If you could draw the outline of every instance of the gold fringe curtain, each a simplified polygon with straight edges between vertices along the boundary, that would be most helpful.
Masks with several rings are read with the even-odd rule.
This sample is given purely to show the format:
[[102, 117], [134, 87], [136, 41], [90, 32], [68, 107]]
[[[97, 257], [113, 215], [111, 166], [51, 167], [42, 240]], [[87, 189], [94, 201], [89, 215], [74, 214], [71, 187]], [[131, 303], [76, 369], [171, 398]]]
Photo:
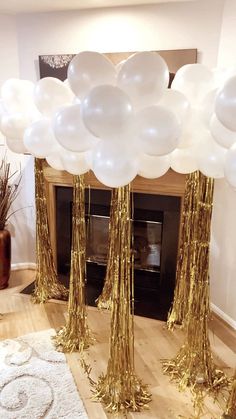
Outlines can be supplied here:
[[117, 227], [118, 219], [117, 215], [118, 193], [119, 192], [118, 188], [112, 189], [111, 202], [110, 212], [109, 227], [109, 242], [106, 275], [102, 292], [97, 301], [97, 305], [99, 309], [110, 309], [112, 305], [112, 293], [114, 278], [113, 276], [114, 272], [114, 263], [116, 266], [117, 262], [115, 252], [116, 234], [118, 226]]
[[87, 314], [85, 302], [86, 263], [86, 237], [85, 214], [85, 191], [84, 176], [74, 176], [73, 191], [72, 227], [71, 267], [70, 272], [69, 302], [68, 305], [68, 319], [65, 326], [60, 329], [54, 339], [55, 346], [63, 352], [70, 352], [77, 351], [81, 352], [85, 349], [87, 349], [92, 341], [91, 334], [87, 324]]
[[173, 305], [168, 316], [167, 325], [168, 329], [173, 329], [175, 324], [184, 324], [188, 310], [189, 300], [191, 267], [191, 256], [195, 251], [196, 242], [193, 237], [195, 233], [194, 228], [196, 222], [198, 203], [199, 176], [200, 177], [199, 171], [195, 172], [190, 174], [186, 177], [184, 201], [183, 208], [181, 226], [181, 240], [177, 264], [176, 277], [176, 286], [175, 288]]
[[117, 203], [114, 215], [117, 228], [112, 234], [114, 235], [114, 259], [110, 274], [113, 279], [111, 315], [110, 352], [107, 370], [105, 375], [100, 376], [97, 383], [94, 383], [94, 399], [100, 401], [104, 404], [108, 411], [114, 413], [127, 410], [139, 411], [150, 402], [151, 397], [146, 387], [135, 374], [134, 365], [134, 347], [133, 298], [133, 256], [131, 256], [131, 230], [130, 207], [130, 185], [118, 188], [117, 193]]
[[216, 392], [224, 386], [228, 385], [228, 382], [222, 371], [218, 370], [215, 366], [213, 362], [209, 339], [208, 328], [208, 323], [210, 311], [209, 304], [209, 252], [210, 230], [212, 210], [214, 180], [199, 174], [199, 188], [196, 189], [196, 198], [198, 203], [197, 210], [197, 217], [194, 217], [195, 224], [188, 227], [193, 229], [193, 234], [194, 246], [191, 246], [191, 251], [189, 255], [190, 288], [189, 293], [189, 307], [185, 322], [186, 328], [186, 338], [184, 344], [175, 358], [169, 361], [164, 361], [163, 366], [165, 372], [178, 382], [180, 389], [185, 389], [188, 385], [193, 392], [194, 396], [196, 413], [202, 409], [203, 391], [207, 391]]
[[43, 171], [43, 160], [35, 158], [35, 194], [36, 216], [36, 255], [37, 269], [35, 281], [35, 289], [32, 297], [34, 303], [45, 303], [49, 298], [64, 299], [68, 299], [68, 292], [64, 286], [58, 282], [57, 275], [54, 263], [50, 239], [46, 199], [44, 178]]
[[223, 419], [236, 419], [236, 370], [234, 376], [230, 393], [227, 403], [226, 411], [224, 415], [223, 414]]

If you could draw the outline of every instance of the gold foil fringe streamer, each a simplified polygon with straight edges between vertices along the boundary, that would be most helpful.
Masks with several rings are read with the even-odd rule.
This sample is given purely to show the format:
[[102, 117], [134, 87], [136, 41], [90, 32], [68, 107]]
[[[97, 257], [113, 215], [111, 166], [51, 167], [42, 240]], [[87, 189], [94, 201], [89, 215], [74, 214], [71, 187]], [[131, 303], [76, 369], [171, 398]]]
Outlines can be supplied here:
[[117, 193], [117, 200], [116, 211], [114, 214], [116, 226], [116, 230], [113, 230], [114, 240], [114, 259], [110, 274], [113, 278], [111, 316], [110, 347], [109, 359], [106, 374], [100, 376], [97, 383], [93, 383], [93, 387], [94, 399], [103, 403], [108, 411], [115, 413], [128, 410], [139, 411], [147, 407], [151, 397], [146, 385], [136, 376], [134, 368], [134, 323], [132, 307], [133, 307], [133, 284], [131, 284], [131, 278], [133, 282], [133, 266], [134, 262], [131, 250], [131, 230], [130, 207], [130, 185], [118, 188]]
[[89, 347], [93, 340], [87, 322], [87, 314], [85, 302], [86, 263], [86, 238], [85, 215], [85, 191], [84, 176], [73, 176], [73, 197], [72, 220], [72, 237], [71, 260], [69, 296], [68, 311], [68, 318], [65, 326], [61, 328], [53, 339], [56, 347], [63, 352], [70, 352], [77, 351], [81, 352]]
[[194, 250], [195, 242], [193, 238], [195, 221], [197, 215], [198, 199], [198, 195], [196, 192], [199, 186], [199, 172], [197, 171], [186, 176], [185, 191], [181, 224], [181, 240], [177, 264], [176, 277], [176, 283], [173, 304], [168, 316], [167, 325], [168, 329], [173, 329], [175, 324], [183, 325], [188, 311], [190, 284], [190, 262], [192, 254]]
[[118, 217], [117, 216], [118, 194], [118, 188], [112, 189], [111, 202], [110, 212], [109, 227], [109, 234], [108, 255], [107, 264], [106, 275], [102, 292], [96, 302], [99, 309], [111, 309], [112, 303], [112, 291], [114, 279], [113, 276], [114, 264], [117, 264], [115, 250], [116, 237]]
[[233, 379], [229, 397], [227, 403], [226, 411], [224, 415], [223, 414], [223, 419], [236, 419], [236, 370]]
[[63, 285], [58, 282], [57, 275], [54, 263], [50, 239], [47, 209], [47, 204], [45, 190], [45, 186], [43, 170], [43, 160], [35, 158], [35, 194], [36, 216], [36, 256], [37, 268], [35, 282], [35, 289], [32, 297], [33, 303], [45, 303], [49, 298], [62, 299], [68, 299], [68, 291]]
[[190, 227], [193, 229], [192, 238], [191, 253], [188, 260], [190, 277], [189, 306], [185, 321], [186, 329], [186, 337], [185, 342], [175, 358], [171, 360], [165, 360], [163, 363], [163, 372], [170, 375], [173, 380], [177, 382], [180, 390], [190, 387], [194, 398], [194, 408], [197, 418], [202, 413], [204, 397], [208, 392], [217, 398], [217, 393], [223, 388], [228, 386], [228, 380], [222, 371], [216, 368], [213, 362], [209, 338], [208, 327], [208, 323], [210, 311], [209, 302], [209, 247], [214, 183], [212, 179], [199, 174], [199, 186], [195, 191], [198, 204], [197, 209], [197, 217], [194, 217], [194, 224]]

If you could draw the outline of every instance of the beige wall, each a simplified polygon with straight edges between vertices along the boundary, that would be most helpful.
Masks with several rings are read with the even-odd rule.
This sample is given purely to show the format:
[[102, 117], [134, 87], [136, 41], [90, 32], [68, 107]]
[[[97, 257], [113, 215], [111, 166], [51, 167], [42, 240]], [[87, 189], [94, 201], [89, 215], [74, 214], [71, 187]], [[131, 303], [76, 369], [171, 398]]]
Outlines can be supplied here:
[[[215, 187], [212, 228], [211, 267], [211, 299], [218, 314], [222, 316], [236, 329], [236, 266], [235, 259], [236, 251], [236, 191], [229, 187], [225, 180], [219, 180], [215, 182]], [[221, 67], [236, 67], [236, 0], [226, 0], [223, 13], [221, 34], [220, 38], [218, 60], [217, 66]]]
[[[13, 266], [16, 264], [26, 264], [28, 267], [30, 262], [34, 262], [35, 258], [35, 247], [34, 206], [34, 197], [32, 177], [33, 176], [32, 167], [32, 157], [19, 155], [7, 151], [7, 158], [11, 165], [12, 173], [17, 170], [21, 172], [22, 180], [19, 195], [13, 205], [12, 211], [18, 211], [9, 219], [8, 227], [12, 235], [12, 260]], [[7, 15], [0, 15], [0, 48], [1, 54], [0, 77], [0, 87], [5, 80], [14, 77], [19, 77], [19, 57], [18, 40], [16, 22], [16, 17]], [[5, 146], [0, 146], [0, 157], [4, 156], [6, 151]], [[17, 181], [20, 176], [15, 176], [13, 180]]]

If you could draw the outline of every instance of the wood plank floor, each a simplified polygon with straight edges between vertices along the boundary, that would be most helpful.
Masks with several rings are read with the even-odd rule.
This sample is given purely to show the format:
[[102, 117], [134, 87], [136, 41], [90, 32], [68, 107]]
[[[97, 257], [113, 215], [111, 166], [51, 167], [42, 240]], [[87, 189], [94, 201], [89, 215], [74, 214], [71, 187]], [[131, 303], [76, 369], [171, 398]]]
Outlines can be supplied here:
[[[135, 316], [135, 362], [137, 375], [142, 378], [144, 383], [149, 384], [153, 396], [149, 411], [128, 414], [128, 419], [169, 419], [180, 418], [191, 419], [193, 413], [190, 393], [179, 393], [174, 384], [169, 383], [169, 378], [162, 374], [160, 359], [174, 357], [184, 339], [184, 331], [178, 330], [171, 332], [167, 331], [163, 322]], [[66, 313], [66, 304], [61, 302], [50, 302], [44, 305], [33, 305], [29, 296], [18, 294], [22, 287], [31, 282], [34, 276], [34, 271], [20, 271], [12, 274], [9, 288], [0, 292], [0, 312], [4, 314], [0, 323], [0, 339], [12, 338], [29, 333], [51, 328], [57, 328], [65, 323]], [[109, 322], [109, 313], [99, 312], [96, 308], [88, 307], [88, 314], [89, 325], [95, 336], [96, 342], [89, 350], [86, 355], [86, 359], [92, 367], [92, 378], [96, 379], [101, 372], [105, 372], [108, 358]], [[217, 365], [231, 375], [236, 364], [236, 333], [219, 319], [213, 316], [210, 326], [210, 336]], [[89, 418], [94, 419], [104, 419], [112, 417], [105, 412], [101, 404], [91, 400], [91, 394], [89, 382], [80, 365], [78, 353], [66, 355], [80, 394], [84, 402]], [[205, 414], [201, 418], [208, 419], [220, 419], [222, 411], [218, 406], [209, 398], [206, 402]], [[116, 419], [122, 415], [116, 415]]]

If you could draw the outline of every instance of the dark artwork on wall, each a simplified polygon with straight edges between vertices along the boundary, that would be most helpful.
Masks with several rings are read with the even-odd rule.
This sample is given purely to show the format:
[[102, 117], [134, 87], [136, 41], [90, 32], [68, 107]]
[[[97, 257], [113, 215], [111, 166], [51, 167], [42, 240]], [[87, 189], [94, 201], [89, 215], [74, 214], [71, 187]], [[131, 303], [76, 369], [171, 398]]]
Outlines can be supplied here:
[[[54, 55], [39, 55], [39, 66], [40, 78], [49, 77], [55, 77], [63, 81], [67, 78], [67, 72], [68, 66], [75, 54], [58, 54]], [[186, 64], [192, 64], [197, 62], [197, 49], [181, 49], [177, 50], [169, 50], [157, 51], [165, 60], [168, 66], [170, 73], [170, 85], [172, 81], [177, 70], [181, 67]], [[121, 52], [117, 53], [108, 53], [104, 54], [115, 64], [128, 58], [134, 52]]]
[[63, 81], [67, 78], [67, 72], [68, 66], [70, 62], [74, 56], [74, 54], [64, 54], [62, 55], [40, 55], [39, 58], [39, 64], [40, 78], [49, 77], [54, 77], [59, 79]]

